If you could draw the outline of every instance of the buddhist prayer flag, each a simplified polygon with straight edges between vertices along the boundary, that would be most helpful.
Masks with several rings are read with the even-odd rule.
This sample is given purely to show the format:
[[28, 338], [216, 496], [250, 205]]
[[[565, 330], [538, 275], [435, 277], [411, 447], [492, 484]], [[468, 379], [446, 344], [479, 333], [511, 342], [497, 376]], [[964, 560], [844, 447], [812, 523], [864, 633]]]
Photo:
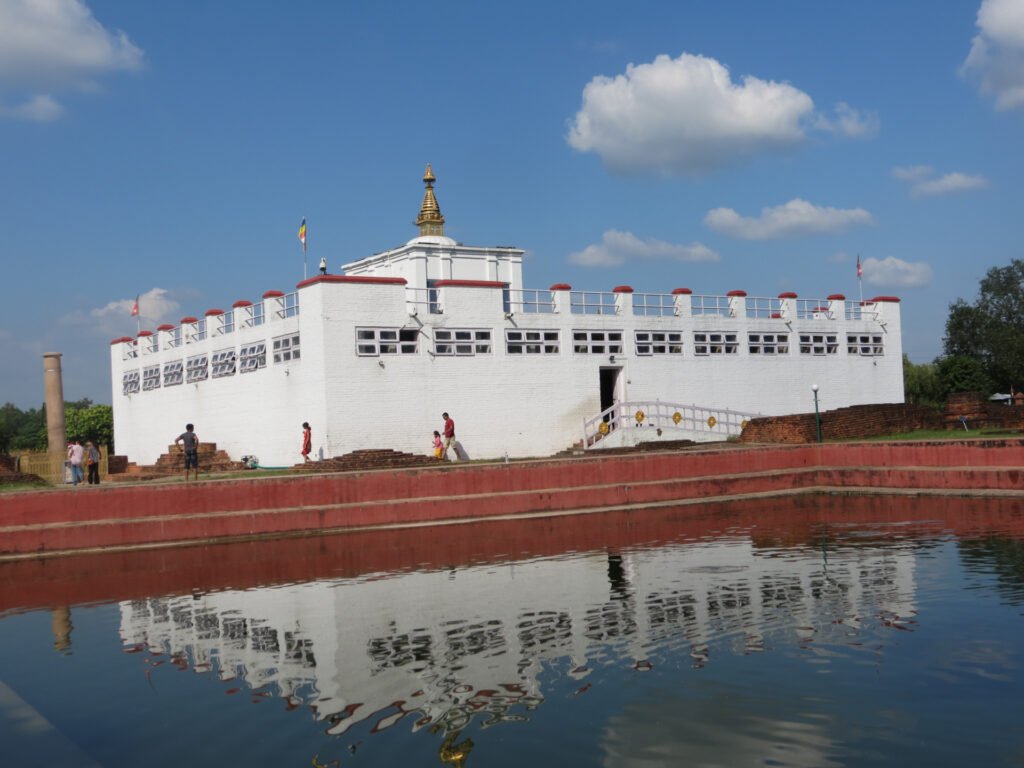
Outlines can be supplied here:
[[135, 317], [139, 316], [139, 296], [138, 294], [131, 309], [130, 316]]
[[857, 274], [858, 278], [862, 277], [862, 267], [860, 258], [858, 253], [857, 260]]
[[306, 246], [306, 221], [303, 217], [298, 233], [298, 237], [305, 252]]

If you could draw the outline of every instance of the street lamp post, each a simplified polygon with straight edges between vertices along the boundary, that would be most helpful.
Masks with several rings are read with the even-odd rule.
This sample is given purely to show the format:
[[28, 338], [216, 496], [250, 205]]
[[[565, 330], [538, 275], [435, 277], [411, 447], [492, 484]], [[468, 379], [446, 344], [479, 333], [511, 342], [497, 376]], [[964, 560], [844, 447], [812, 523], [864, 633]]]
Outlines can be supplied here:
[[813, 384], [811, 388], [813, 393], [814, 399], [816, 424], [817, 438], [818, 444], [822, 443], [822, 435], [820, 414], [818, 396], [818, 384]]

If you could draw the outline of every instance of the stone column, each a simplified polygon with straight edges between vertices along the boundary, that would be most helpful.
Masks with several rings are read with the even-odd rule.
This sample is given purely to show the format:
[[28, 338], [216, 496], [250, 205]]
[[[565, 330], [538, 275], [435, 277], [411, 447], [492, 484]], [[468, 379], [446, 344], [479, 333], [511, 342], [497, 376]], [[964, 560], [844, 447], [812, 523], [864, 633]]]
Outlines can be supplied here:
[[51, 352], [43, 354], [45, 399], [47, 419], [48, 451], [52, 466], [61, 467], [66, 454], [66, 442], [64, 402], [61, 361], [62, 353]]

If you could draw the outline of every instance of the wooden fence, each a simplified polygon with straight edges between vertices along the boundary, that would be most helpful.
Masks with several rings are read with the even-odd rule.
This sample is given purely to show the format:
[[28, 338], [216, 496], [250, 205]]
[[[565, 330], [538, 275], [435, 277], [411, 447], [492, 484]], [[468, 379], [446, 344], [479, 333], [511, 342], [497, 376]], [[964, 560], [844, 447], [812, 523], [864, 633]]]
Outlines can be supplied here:
[[[46, 451], [17, 454], [18, 470], [22, 473], [36, 475], [55, 485], [71, 482], [68, 462], [62, 458], [52, 458]], [[99, 449], [100, 454], [99, 471], [101, 483], [108, 477], [108, 448], [102, 445]], [[83, 480], [87, 480], [88, 475], [87, 468], [83, 463]]]

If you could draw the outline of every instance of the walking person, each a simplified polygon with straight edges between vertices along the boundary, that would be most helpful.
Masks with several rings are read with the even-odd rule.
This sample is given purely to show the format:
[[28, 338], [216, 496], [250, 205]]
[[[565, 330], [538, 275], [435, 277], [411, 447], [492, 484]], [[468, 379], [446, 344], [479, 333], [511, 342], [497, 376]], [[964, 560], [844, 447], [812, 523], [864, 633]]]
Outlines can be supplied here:
[[83, 481], [83, 469], [82, 469], [84, 454], [84, 449], [77, 439], [71, 439], [67, 454], [71, 466], [72, 484], [76, 486]]
[[194, 431], [194, 425], [190, 423], [186, 425], [186, 431], [177, 437], [174, 444], [182, 448], [184, 455], [185, 480], [188, 481], [189, 471], [191, 467], [194, 471], [194, 477], [198, 481], [198, 450], [199, 442], [198, 437]]
[[[455, 440], [455, 421], [445, 412], [441, 415], [444, 420], [444, 441], [443, 458], [447, 460], [457, 461], [457, 451], [453, 447]], [[449, 448], [455, 452], [455, 458], [449, 460], [448, 455]]]
[[101, 456], [99, 451], [92, 441], [87, 441], [85, 448], [85, 458], [88, 475], [88, 484], [100, 484], [99, 473], [99, 468]]
[[433, 433], [433, 446], [435, 458], [441, 459], [443, 454], [443, 445], [440, 434], [436, 429]]
[[304, 462], [310, 462], [309, 455], [312, 449], [312, 445], [311, 428], [308, 422], [303, 422], [302, 426], [303, 430], [303, 438], [301, 454], [303, 458]]

